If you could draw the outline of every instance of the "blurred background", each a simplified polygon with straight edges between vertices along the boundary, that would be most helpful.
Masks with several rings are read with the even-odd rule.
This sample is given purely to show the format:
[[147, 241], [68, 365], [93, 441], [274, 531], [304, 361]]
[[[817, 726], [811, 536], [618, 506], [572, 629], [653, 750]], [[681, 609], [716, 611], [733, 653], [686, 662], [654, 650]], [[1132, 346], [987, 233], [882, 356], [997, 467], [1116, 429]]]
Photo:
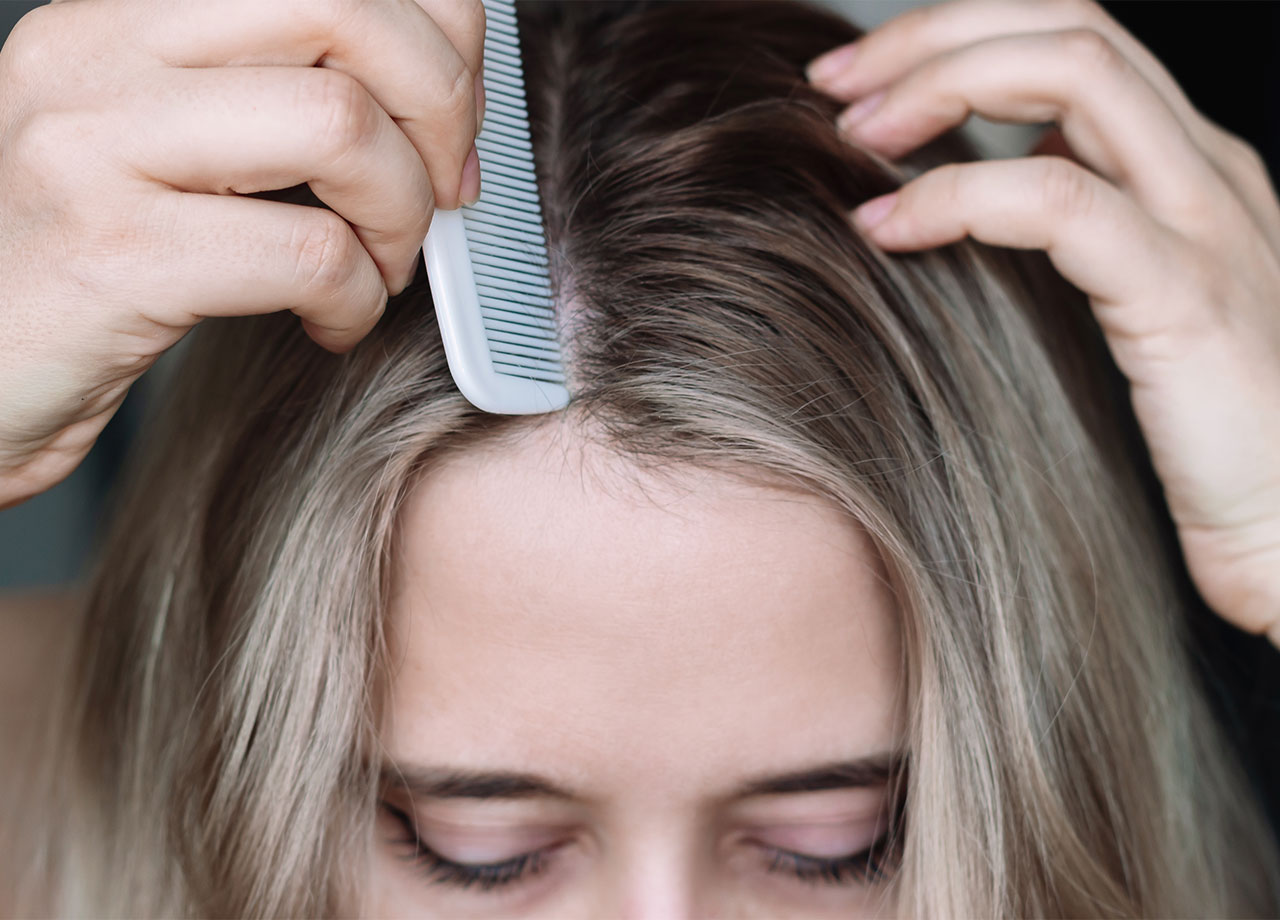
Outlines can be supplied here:
[[[1214, 121], [1250, 142], [1263, 154], [1276, 181], [1280, 153], [1280, 2], [1244, 2], [1240, 0], [1187, 0], [1183, 2], [1124, 0], [1102, 5], [1162, 61], [1185, 90], [1194, 105]], [[61, 485], [15, 508], [0, 513], [0, 592], [72, 583], [85, 572], [110, 492], [149, 400], [164, 387], [166, 376], [180, 370], [180, 354], [171, 354], [138, 383], [83, 465]], [[1221, 719], [1267, 798], [1273, 823], [1280, 831], [1280, 655], [1263, 639], [1247, 636], [1228, 626], [1201, 604], [1191, 618], [1192, 651]], [[1024, 154], [1039, 132], [1034, 126], [996, 125], [973, 118], [965, 129], [987, 156], [1014, 156]], [[869, 29], [913, 6], [925, 5], [933, 0], [830, 0], [828, 4]], [[21, 0], [0, 0], [0, 43], [20, 17], [41, 3]], [[1147, 485], [1160, 494], [1154, 480]]]

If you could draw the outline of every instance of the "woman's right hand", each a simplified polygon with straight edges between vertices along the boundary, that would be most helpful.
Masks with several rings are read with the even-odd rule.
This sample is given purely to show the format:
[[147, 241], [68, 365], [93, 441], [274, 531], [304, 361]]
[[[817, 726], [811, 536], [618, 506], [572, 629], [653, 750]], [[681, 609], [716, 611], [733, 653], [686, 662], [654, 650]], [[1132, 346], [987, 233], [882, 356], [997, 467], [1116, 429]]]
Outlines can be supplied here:
[[[136, 379], [203, 317], [293, 311], [316, 342], [335, 353], [350, 349], [375, 325], [388, 299], [412, 280], [434, 206], [453, 208], [479, 194], [479, 172], [474, 143], [483, 102], [481, 76], [484, 16], [480, 0], [424, 0], [368, 3], [357, 0], [57, 0], [22, 17], [0, 53], [0, 417], [0, 509], [17, 503], [59, 482], [79, 464]], [[331, 210], [243, 196], [306, 183]]]

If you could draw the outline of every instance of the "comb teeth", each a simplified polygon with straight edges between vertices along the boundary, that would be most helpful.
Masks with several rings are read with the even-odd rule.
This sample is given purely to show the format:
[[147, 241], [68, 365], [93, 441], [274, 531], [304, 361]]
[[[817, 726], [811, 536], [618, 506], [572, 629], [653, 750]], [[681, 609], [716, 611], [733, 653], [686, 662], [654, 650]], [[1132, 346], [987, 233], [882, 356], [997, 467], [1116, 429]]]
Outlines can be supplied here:
[[475, 205], [435, 213], [424, 246], [424, 255], [451, 374], [465, 397], [482, 410], [506, 415], [555, 411], [568, 402], [549, 280], [547, 252], [531, 142], [514, 5], [510, 0], [484, 0], [487, 19], [484, 72], [486, 103], [484, 126], [476, 142], [481, 164], [482, 193]]

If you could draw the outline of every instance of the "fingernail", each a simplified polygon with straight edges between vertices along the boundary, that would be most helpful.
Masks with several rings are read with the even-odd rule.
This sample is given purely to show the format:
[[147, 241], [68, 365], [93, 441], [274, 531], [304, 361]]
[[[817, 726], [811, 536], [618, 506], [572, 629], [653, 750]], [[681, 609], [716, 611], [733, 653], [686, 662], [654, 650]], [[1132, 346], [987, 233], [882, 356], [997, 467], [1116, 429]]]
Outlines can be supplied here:
[[837, 76], [847, 68], [852, 60], [858, 48], [858, 42], [853, 42], [837, 48], [822, 55], [810, 62], [806, 70], [806, 75], [809, 81], [817, 83], [828, 81]]
[[474, 205], [480, 196], [481, 176], [477, 147], [473, 144], [462, 171], [460, 191], [460, 195], [463, 205]]
[[475, 78], [476, 120], [476, 136], [478, 136], [482, 128], [486, 102], [486, 96], [483, 77], [483, 68], [477, 74]]
[[881, 90], [860, 100], [839, 115], [836, 122], [838, 130], [842, 132], [847, 132], [860, 122], [866, 119], [880, 105], [886, 94], [886, 90]]
[[898, 192], [877, 197], [865, 202], [853, 211], [853, 217], [855, 222], [864, 228], [870, 229], [881, 223], [893, 209], [898, 199]]

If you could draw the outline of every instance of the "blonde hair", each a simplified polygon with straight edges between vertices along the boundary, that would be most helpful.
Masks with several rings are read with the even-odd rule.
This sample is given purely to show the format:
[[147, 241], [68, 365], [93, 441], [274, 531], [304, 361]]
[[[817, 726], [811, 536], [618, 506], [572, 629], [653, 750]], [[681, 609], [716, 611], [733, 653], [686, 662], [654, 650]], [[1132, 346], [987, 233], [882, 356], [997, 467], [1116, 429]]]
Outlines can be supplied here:
[[[1258, 915], [1280, 912], [1274, 840], [1209, 711], [1182, 646], [1183, 611], [1151, 507], [1121, 446], [1126, 407], [1103, 383], [1116, 374], [1083, 299], [1040, 256], [965, 243], [918, 255], [886, 257], [851, 230], [846, 211], [930, 165], [971, 155], [952, 137], [895, 166], [840, 143], [831, 124], [837, 106], [804, 84], [803, 63], [857, 31], [836, 17], [798, 5], [760, 4], [542, 4], [522, 10], [540, 179], [574, 379], [572, 414], [632, 463], [716, 466], [802, 488], [837, 501], [872, 536], [886, 563], [901, 611], [910, 714], [906, 836], [897, 885], [903, 913], [944, 917]], [[442, 452], [519, 433], [527, 421], [479, 414], [453, 388], [421, 276], [355, 351], [338, 358], [312, 345], [289, 314], [205, 323], [122, 498], [91, 586], [55, 780], [69, 819], [58, 829], [64, 911], [95, 914], [258, 916], [340, 914], [356, 910], [374, 814], [382, 634], [398, 507]]]

